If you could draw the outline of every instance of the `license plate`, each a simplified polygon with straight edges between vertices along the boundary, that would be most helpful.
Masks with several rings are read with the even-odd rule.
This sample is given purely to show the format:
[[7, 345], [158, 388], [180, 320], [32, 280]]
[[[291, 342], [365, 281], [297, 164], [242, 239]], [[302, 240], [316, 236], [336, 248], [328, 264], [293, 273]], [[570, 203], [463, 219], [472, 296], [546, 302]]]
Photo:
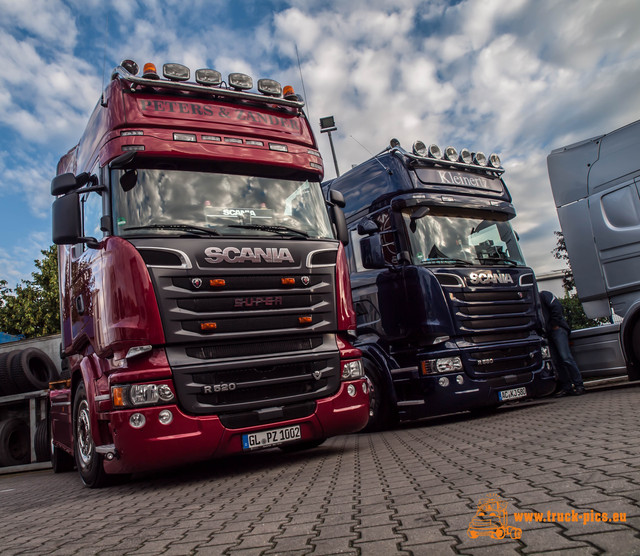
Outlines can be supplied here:
[[527, 392], [525, 387], [520, 387], [522, 388], [518, 388], [502, 391], [499, 392], [499, 401], [507, 401], [522, 398], [527, 396]]
[[301, 439], [301, 430], [299, 425], [242, 435], [242, 439], [243, 449], [249, 450], [268, 447], [295, 440]]

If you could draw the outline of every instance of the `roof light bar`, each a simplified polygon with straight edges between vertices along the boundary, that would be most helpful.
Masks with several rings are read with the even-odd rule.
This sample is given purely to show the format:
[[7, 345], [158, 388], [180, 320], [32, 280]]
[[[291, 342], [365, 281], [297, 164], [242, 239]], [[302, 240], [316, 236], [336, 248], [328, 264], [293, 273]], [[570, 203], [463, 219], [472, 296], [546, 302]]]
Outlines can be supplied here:
[[444, 157], [447, 161], [454, 162], [458, 160], [458, 153], [456, 149], [452, 146], [447, 146], [444, 152]]
[[435, 144], [431, 144], [429, 147], [428, 151], [428, 155], [433, 158], [437, 159], [441, 159], [443, 155], [442, 151], [439, 146]]
[[487, 165], [487, 159], [486, 155], [482, 152], [478, 152], [474, 153], [473, 158], [474, 163], [483, 167]]
[[138, 74], [139, 68], [136, 62], [132, 60], [127, 59], [122, 61], [120, 65], [127, 71], [134, 76]]
[[463, 148], [460, 153], [459, 160], [459, 161], [464, 163], [467, 164], [471, 164], [473, 160], [473, 157], [471, 153], [468, 148]]
[[273, 96], [281, 96], [282, 92], [282, 88], [281, 84], [274, 80], [270, 79], [259, 79], [257, 87], [258, 91], [266, 95]]
[[160, 79], [160, 78], [157, 72], [155, 64], [151, 63], [145, 63], [144, 67], [143, 68], [143, 73], [142, 77], [148, 79]]
[[247, 90], [253, 88], [253, 81], [251, 77], [245, 74], [241, 73], [232, 73], [228, 75], [228, 82], [230, 86], [238, 90]]
[[[413, 152], [415, 155], [424, 157], [428, 155], [428, 150], [424, 142], [423, 142], [419, 140], [414, 142], [413, 147]], [[393, 144], [393, 140], [392, 140], [391, 144], [392, 148], [394, 146], [399, 146], [399, 142], [395, 145]]]
[[163, 65], [163, 76], [168, 79], [175, 81], [185, 81], [189, 80], [190, 76], [190, 72], [189, 68], [181, 64], [173, 63], [167, 63]]
[[212, 86], [219, 86], [222, 82], [222, 77], [220, 72], [212, 69], [203, 68], [196, 70], [195, 74], [195, 78], [196, 82], [203, 85]]

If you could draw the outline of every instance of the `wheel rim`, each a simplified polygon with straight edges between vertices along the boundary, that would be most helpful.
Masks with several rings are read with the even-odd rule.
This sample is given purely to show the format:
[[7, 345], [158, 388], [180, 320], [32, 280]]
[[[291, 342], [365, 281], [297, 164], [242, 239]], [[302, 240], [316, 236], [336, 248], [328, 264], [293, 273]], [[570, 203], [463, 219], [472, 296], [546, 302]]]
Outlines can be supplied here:
[[94, 447], [91, 432], [88, 401], [82, 400], [79, 406], [78, 411], [76, 427], [76, 438], [77, 450], [79, 457], [80, 463], [83, 468], [89, 467], [93, 459]]

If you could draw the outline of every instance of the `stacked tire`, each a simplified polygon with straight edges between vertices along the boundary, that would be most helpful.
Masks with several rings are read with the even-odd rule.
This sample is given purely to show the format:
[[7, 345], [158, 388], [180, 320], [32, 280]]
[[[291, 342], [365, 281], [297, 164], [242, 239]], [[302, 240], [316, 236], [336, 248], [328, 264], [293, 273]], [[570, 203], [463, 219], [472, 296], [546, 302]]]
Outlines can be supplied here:
[[[58, 372], [53, 362], [48, 355], [41, 350], [34, 348], [28, 348], [23, 350], [16, 350], [0, 354], [0, 397], [7, 396], [48, 389], [51, 381], [59, 379]], [[20, 465], [29, 463], [31, 459], [31, 441], [28, 421], [19, 417], [11, 416], [0, 421], [0, 467]], [[48, 419], [44, 418], [37, 423], [34, 441], [37, 461], [47, 461], [50, 457], [50, 443]]]
[[16, 350], [0, 354], [0, 397], [40, 390], [48, 389], [50, 381], [58, 379], [58, 372], [53, 362], [47, 354], [36, 348], [28, 348], [24, 350]]

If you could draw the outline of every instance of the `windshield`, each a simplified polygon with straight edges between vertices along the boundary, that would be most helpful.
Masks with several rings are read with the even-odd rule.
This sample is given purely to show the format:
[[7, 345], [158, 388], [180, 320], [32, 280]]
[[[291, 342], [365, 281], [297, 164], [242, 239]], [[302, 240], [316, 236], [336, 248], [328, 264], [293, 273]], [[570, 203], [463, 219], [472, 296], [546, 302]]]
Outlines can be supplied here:
[[445, 264], [449, 263], [468, 264], [526, 265], [510, 222], [497, 220], [493, 214], [485, 218], [479, 217], [478, 211], [474, 211], [473, 216], [467, 216], [450, 209], [444, 210], [433, 206], [425, 216], [412, 221], [410, 217], [414, 210], [419, 210], [424, 207], [402, 211], [411, 246], [411, 255], [413, 264]]
[[317, 238], [333, 238], [332, 231], [319, 183], [315, 182], [228, 174], [160, 169], [138, 169], [134, 170], [112, 170], [114, 234], [125, 237], [159, 235], [235, 235], [269, 236], [278, 235]]

